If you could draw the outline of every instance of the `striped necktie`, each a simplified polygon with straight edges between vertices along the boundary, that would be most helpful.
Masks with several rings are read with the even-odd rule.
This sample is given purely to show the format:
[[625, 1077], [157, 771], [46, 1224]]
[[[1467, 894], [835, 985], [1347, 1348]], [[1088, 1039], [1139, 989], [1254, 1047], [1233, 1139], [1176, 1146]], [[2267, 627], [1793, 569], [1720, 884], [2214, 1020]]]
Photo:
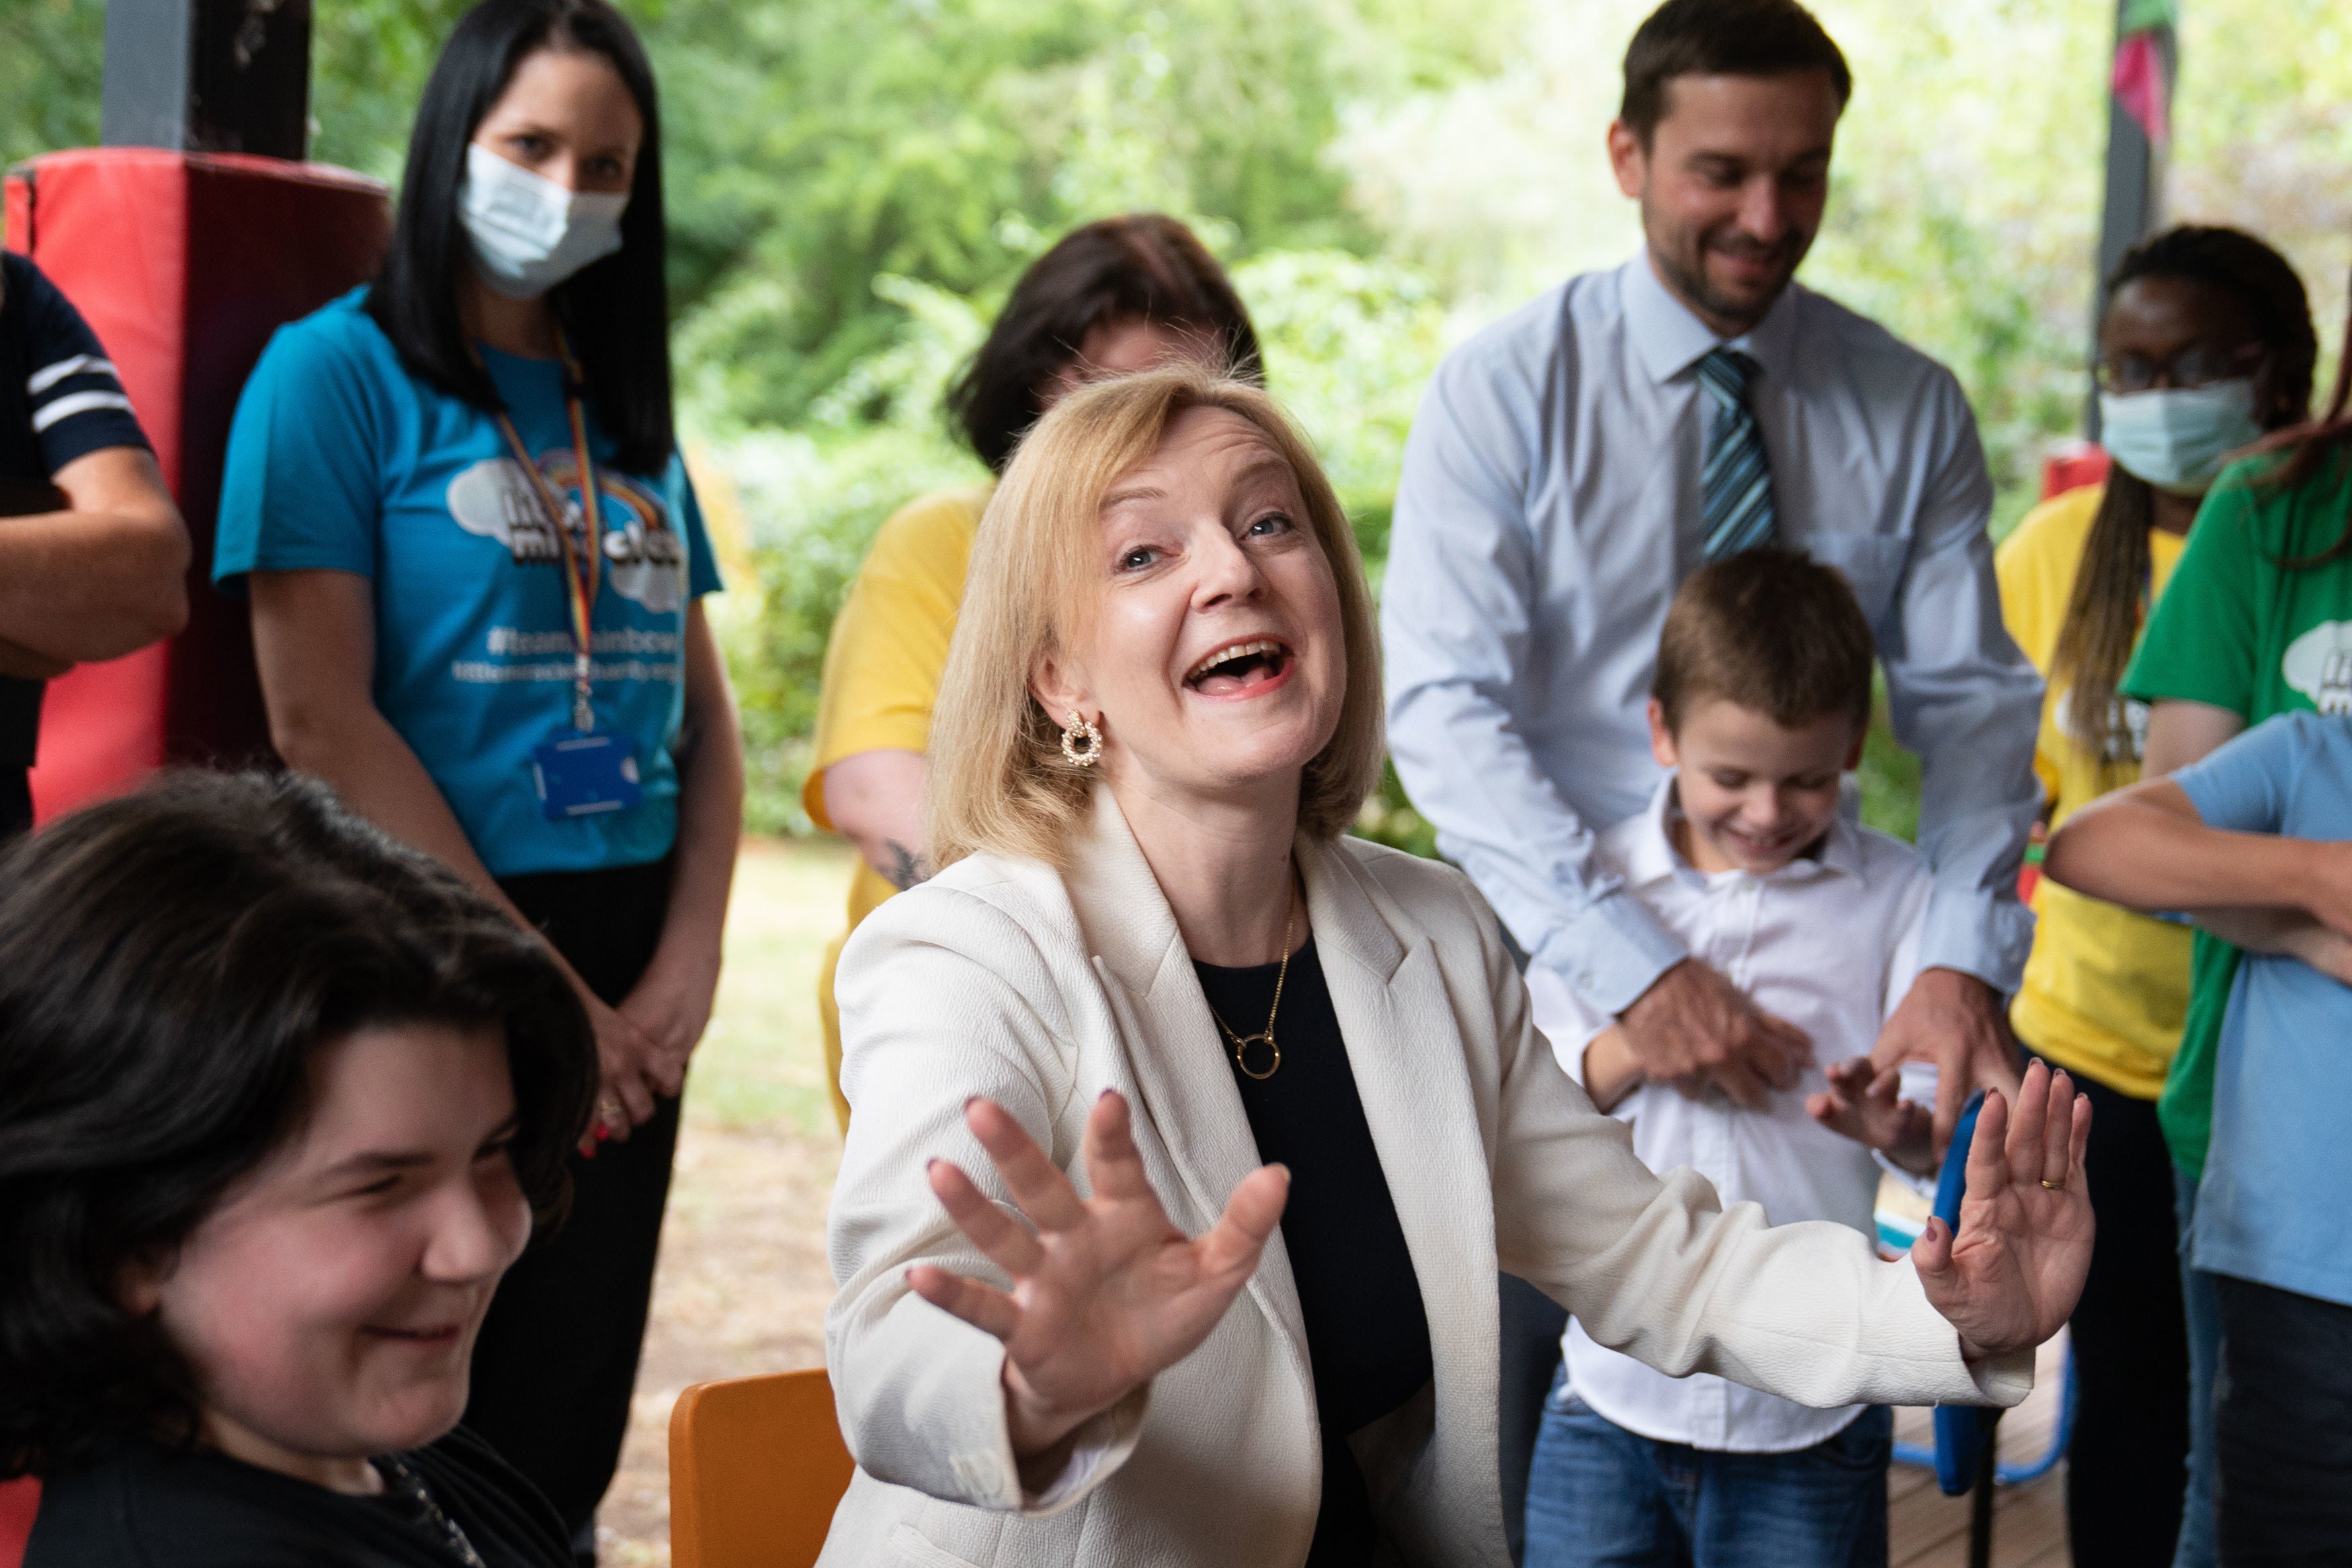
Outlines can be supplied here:
[[1747, 397], [1749, 384], [1761, 367], [1748, 353], [1719, 346], [1697, 361], [1697, 376], [1715, 404], [1702, 473], [1702, 519], [1705, 560], [1712, 562], [1772, 541], [1776, 527], [1768, 455]]

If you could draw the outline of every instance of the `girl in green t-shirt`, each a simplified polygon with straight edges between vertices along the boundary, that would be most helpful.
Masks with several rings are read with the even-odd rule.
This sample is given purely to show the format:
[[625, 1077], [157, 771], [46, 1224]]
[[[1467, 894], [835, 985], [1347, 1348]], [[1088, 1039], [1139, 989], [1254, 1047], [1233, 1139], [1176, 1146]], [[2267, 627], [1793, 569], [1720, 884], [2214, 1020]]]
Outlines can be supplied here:
[[[2347, 352], [2323, 419], [2286, 432], [2223, 473], [2200, 510], [2187, 547], [2121, 685], [2126, 695], [2152, 705], [2142, 776], [2157, 779], [2196, 761], [2246, 727], [2288, 711], [2352, 712], [2352, 358]], [[2212, 1388], [2220, 1354], [2220, 1308], [2210, 1276], [2185, 1266], [2191, 1254], [2195, 1195], [2210, 1144], [2216, 1048], [2241, 950], [2207, 929], [2195, 933], [2189, 1006], [2158, 1111], [2176, 1167], [2191, 1363], [2191, 1490], [2179, 1568], [2199, 1568], [2211, 1562], [2210, 1502], [2203, 1499], [2214, 1468]]]
[[[2116, 695], [2152, 602], [2165, 594], [2202, 500], [2233, 448], [2307, 419], [2316, 342], [2305, 287], [2289, 262], [2260, 239], [2236, 229], [2184, 225], [2134, 246], [2109, 277], [2098, 345], [2102, 438], [2114, 462], [2105, 485], [2060, 496], [2032, 512], [1998, 550], [2004, 622], [2050, 682], [2035, 753], [2053, 828], [2137, 776], [2147, 709]], [[2190, 1352], [2175, 1225], [2173, 1166], [2156, 1105], [2188, 1002], [2190, 933], [2044, 881], [2034, 899], [2038, 928], [2011, 1019], [2024, 1048], [2067, 1069], [2095, 1104], [2089, 1193], [2101, 1218], [2089, 1278], [2073, 1319], [2076, 1412], [2065, 1501], [2077, 1563], [2210, 1568], [2210, 1504], [2189, 1489]]]

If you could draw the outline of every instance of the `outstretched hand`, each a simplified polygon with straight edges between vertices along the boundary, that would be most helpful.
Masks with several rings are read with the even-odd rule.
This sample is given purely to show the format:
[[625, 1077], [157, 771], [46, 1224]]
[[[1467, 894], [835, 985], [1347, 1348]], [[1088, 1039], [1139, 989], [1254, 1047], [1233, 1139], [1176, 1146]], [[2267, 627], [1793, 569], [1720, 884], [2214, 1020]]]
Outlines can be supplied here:
[[1831, 1064], [1825, 1071], [1827, 1087], [1807, 1097], [1808, 1114], [1825, 1128], [1885, 1155], [1893, 1162], [1916, 1175], [1932, 1175], [1936, 1166], [1932, 1147], [1933, 1113], [1927, 1106], [1901, 1098], [1900, 1071], [1876, 1068], [1866, 1055]]
[[1970, 1147], [1957, 1237], [1940, 1219], [1931, 1218], [1910, 1252], [1929, 1302], [1959, 1330], [1964, 1355], [1975, 1360], [2036, 1346], [2052, 1336], [2072, 1313], [2087, 1275], [2095, 1224], [2085, 1189], [2084, 1157], [2092, 1115], [2090, 1102], [2077, 1097], [2067, 1074], [2036, 1060], [2026, 1071], [2014, 1111], [1999, 1090], [1988, 1091]]
[[1005, 1213], [950, 1161], [935, 1160], [927, 1167], [932, 1189], [963, 1234], [1014, 1281], [1010, 1292], [929, 1264], [910, 1268], [908, 1282], [921, 1298], [997, 1337], [1005, 1346], [1003, 1382], [1012, 1447], [1024, 1464], [1052, 1454], [1070, 1434], [1200, 1345], [1253, 1273], [1287, 1200], [1288, 1172], [1279, 1166], [1262, 1166], [1236, 1186], [1217, 1225], [1195, 1239], [1172, 1225], [1146, 1178], [1123, 1097], [1107, 1090], [1089, 1115], [1082, 1152], [1094, 1196], [1085, 1199], [1013, 1117], [992, 1101], [976, 1098], [966, 1106], [966, 1120], [1035, 1232]]

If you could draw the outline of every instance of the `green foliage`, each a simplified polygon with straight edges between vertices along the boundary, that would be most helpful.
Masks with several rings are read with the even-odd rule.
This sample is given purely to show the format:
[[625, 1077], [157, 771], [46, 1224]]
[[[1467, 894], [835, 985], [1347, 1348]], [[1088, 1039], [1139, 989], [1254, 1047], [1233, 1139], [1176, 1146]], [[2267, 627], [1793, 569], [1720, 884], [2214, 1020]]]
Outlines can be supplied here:
[[[740, 493], [756, 575], [719, 608], [753, 747], [755, 825], [803, 830], [797, 795], [831, 620], [875, 528], [908, 498], [981, 477], [941, 420], [939, 397], [1023, 267], [1075, 222], [1154, 208], [1192, 221], [1229, 265], [1262, 329], [1270, 382], [1325, 456], [1377, 584], [1403, 438], [1426, 378], [1448, 343], [1567, 274], [1632, 254], [1639, 227], [1600, 154], [1623, 45], [1651, 0], [627, 0], [663, 81], [679, 377], [688, 429]], [[1830, 214], [1803, 276], [1953, 366], [1976, 407], [1998, 489], [1997, 532], [2032, 499], [2043, 451], [2075, 428], [2084, 400], [2112, 8], [2074, 0], [1985, 0], [1939, 8], [1905, 0], [1817, 0], [1854, 68], [1858, 90], [1841, 127]], [[2238, 223], [2278, 240], [2312, 283], [2330, 370], [2352, 247], [2352, 31], [2339, 0], [2205, 0], [2186, 7], [2170, 201], [2175, 217]], [[396, 179], [416, 95], [464, 0], [321, 0], [315, 10], [314, 156]], [[0, 159], [96, 141], [103, 0], [0, 0]], [[1869, 820], [1901, 832], [1916, 822], [1916, 766], [1875, 727], [1862, 776]], [[1426, 849], [1429, 834], [1390, 778], [1362, 824], [1374, 836]]]
[[1868, 825], [1908, 841], [1916, 841], [1919, 812], [1921, 768], [1918, 758], [1895, 741], [1888, 718], [1883, 676], [1876, 679], [1872, 722], [1866, 733], [1863, 760], [1857, 771], [1863, 821]]
[[[902, 326], [869, 287], [877, 275], [907, 276], [992, 308], [1024, 264], [1076, 221], [1149, 207], [1222, 223], [1243, 256], [1274, 245], [1369, 247], [1372, 236], [1347, 207], [1343, 178], [1322, 161], [1346, 94], [1368, 77], [1361, 19], [1321, 0], [798, 0], [791, 6], [679, 0], [667, 11], [655, 44], [673, 99], [712, 107], [679, 125], [676, 208], [679, 300], [712, 316], [705, 340], [731, 364], [729, 410], [746, 423], [796, 423], [857, 363], [892, 341]], [[1415, 78], [1438, 70], [1409, 45]], [[1391, 68], [1400, 50], [1369, 51]]]
[[1376, 571], [1385, 560], [1390, 515], [1406, 434], [1423, 391], [1446, 345], [1446, 311], [1427, 279], [1398, 263], [1328, 251], [1270, 251], [1237, 267], [1234, 279], [1261, 336], [1267, 383], [1315, 443], [1343, 506], [1348, 508], [1369, 568]]
[[0, 162], [11, 166], [32, 154], [60, 148], [94, 144], [99, 140], [104, 0], [0, 0]]

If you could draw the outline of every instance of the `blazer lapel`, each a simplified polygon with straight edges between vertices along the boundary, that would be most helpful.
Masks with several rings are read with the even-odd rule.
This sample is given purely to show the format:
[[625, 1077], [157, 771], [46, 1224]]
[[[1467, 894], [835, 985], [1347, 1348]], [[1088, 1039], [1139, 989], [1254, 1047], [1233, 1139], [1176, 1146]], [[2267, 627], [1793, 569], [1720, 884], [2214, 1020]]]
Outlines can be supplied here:
[[[1307, 871], [1307, 902], [1328, 988], [1364, 1112], [1419, 1281], [1442, 1381], [1463, 1391], [1472, 1408], [1493, 1409], [1494, 1358], [1468, 1352], [1491, 1343], [1497, 1313], [1491, 1174], [1456, 1012], [1430, 942], [1401, 911], [1394, 924], [1412, 938], [1408, 946], [1381, 911], [1391, 904], [1346, 850], [1301, 838], [1297, 852]], [[1483, 1396], [1468, 1386], [1482, 1378], [1487, 1386]], [[1458, 1400], [1440, 1399], [1441, 1408], [1461, 1406]]]
[[[1215, 1223], [1235, 1186], [1263, 1163], [1225, 1058], [1215, 1046], [1217, 1030], [1170, 907], [1108, 788], [1097, 788], [1087, 841], [1064, 881], [1119, 1025], [1129, 1067], [1143, 1102], [1136, 1110], [1164, 1146], [1184, 1186], [1183, 1197], [1195, 1217], [1194, 1234]], [[1279, 1232], [1269, 1242], [1249, 1288], [1268, 1317], [1287, 1333], [1303, 1359], [1304, 1327], [1286, 1249]]]

